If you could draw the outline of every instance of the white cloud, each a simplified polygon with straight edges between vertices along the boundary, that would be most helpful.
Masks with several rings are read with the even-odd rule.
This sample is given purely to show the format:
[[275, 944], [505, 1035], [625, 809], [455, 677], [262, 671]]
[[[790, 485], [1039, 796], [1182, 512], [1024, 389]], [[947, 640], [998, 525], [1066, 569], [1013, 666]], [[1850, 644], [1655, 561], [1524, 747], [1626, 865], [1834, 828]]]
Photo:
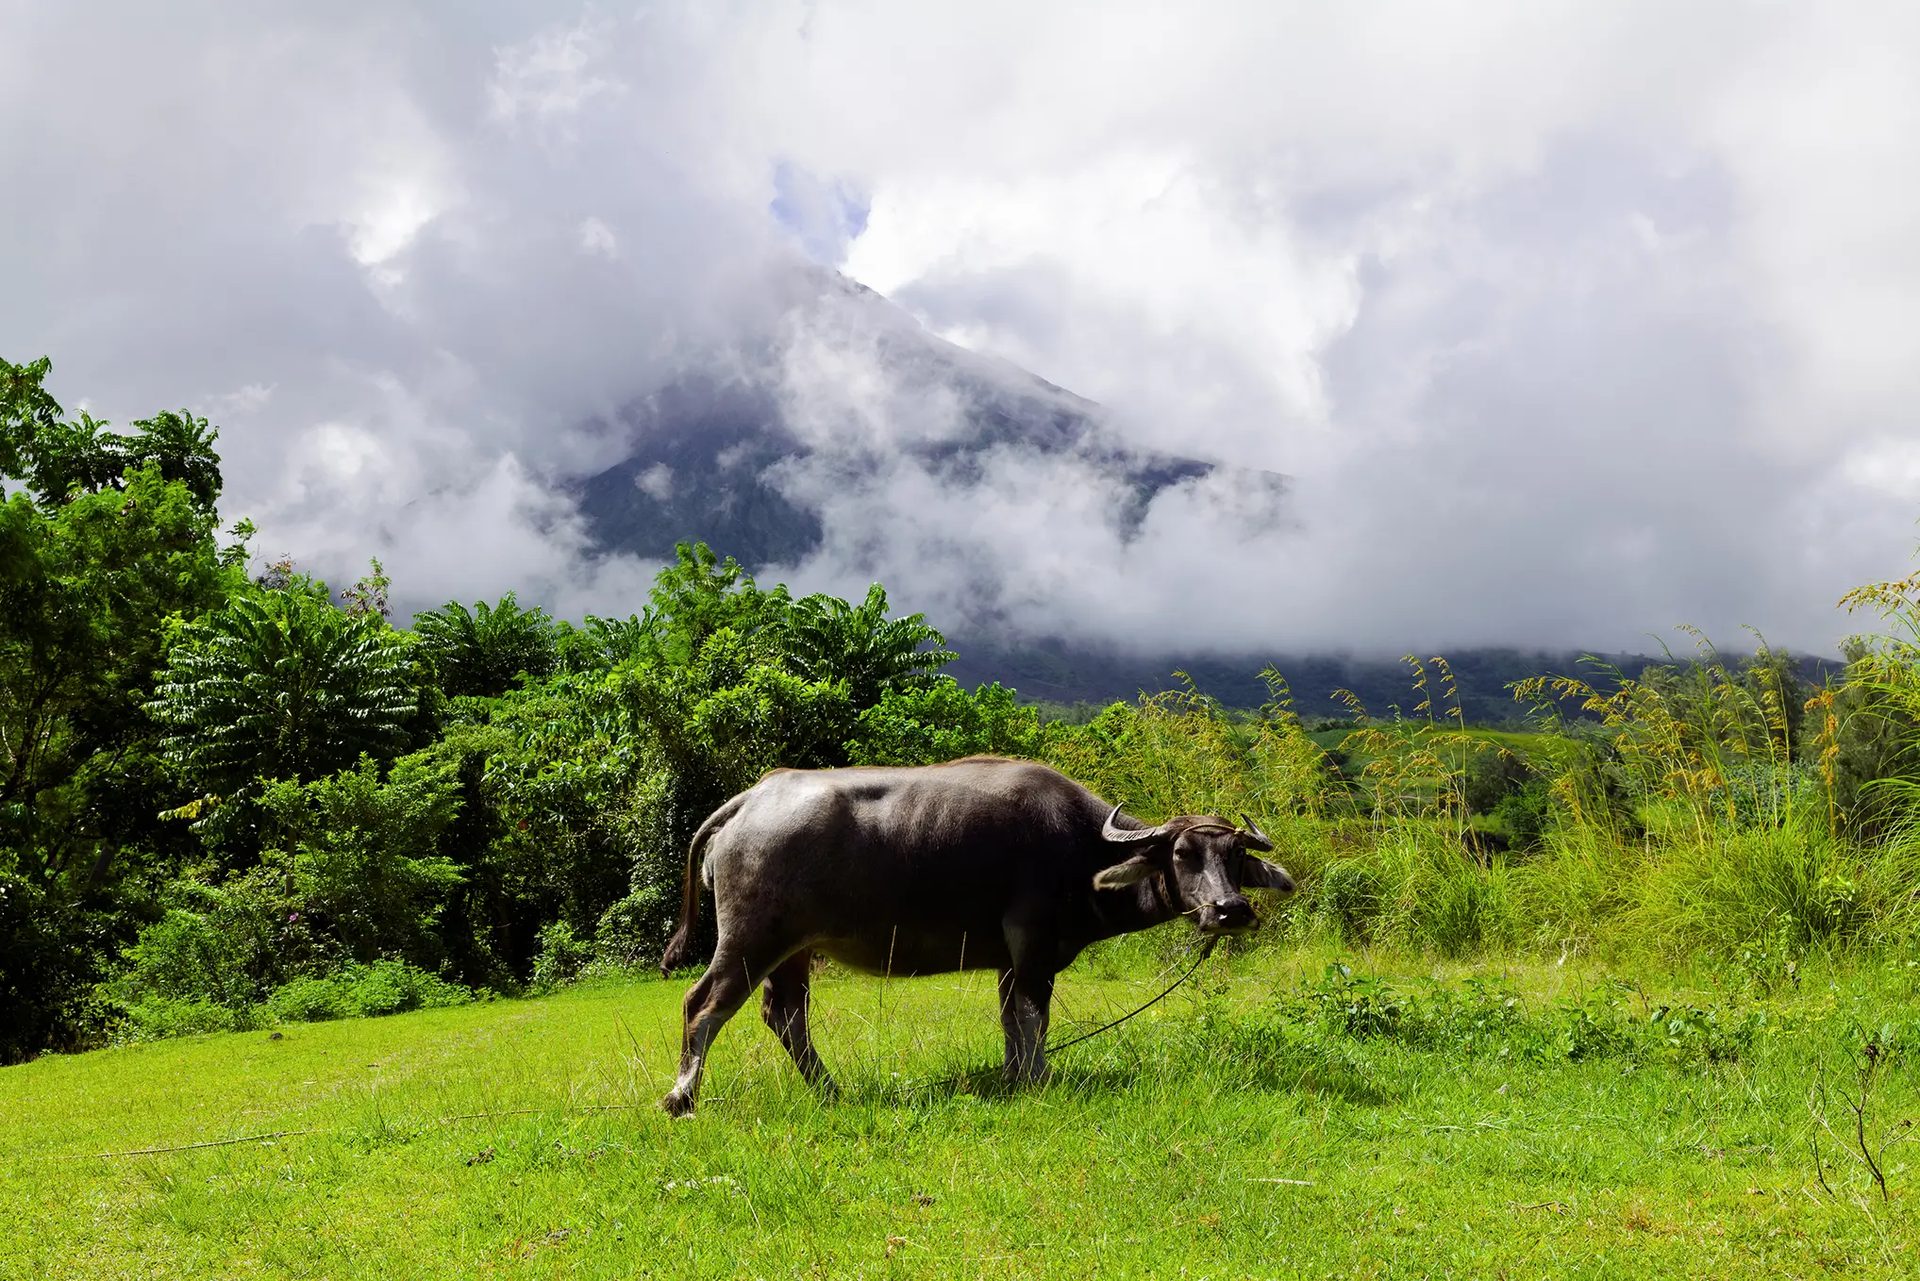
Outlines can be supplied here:
[[[675, 3], [627, 12], [484, 3], [441, 14], [353, 2], [302, 15], [221, 3], [83, 13], [50, 2], [14, 6], [0, 61], [0, 190], [52, 193], [13, 207], [0, 252], [0, 354], [56, 358], [55, 390], [122, 419], [193, 403], [222, 423], [230, 511], [260, 520], [264, 543], [343, 579], [380, 554], [409, 602], [500, 593], [626, 612], [648, 567], [594, 558], [561, 484], [622, 456], [617, 409], [685, 371], [773, 367], [796, 429], [826, 452], [779, 479], [822, 505], [829, 543], [795, 574], [852, 589], [880, 573], [903, 605], [1123, 639], [1203, 646], [1529, 642], [1622, 645], [1683, 619], [1730, 637], [1747, 621], [1790, 645], [1828, 646], [1847, 626], [1829, 607], [1846, 585], [1905, 564], [1920, 481], [1920, 337], [1906, 315], [1920, 290], [1920, 180], [1907, 158], [1920, 127], [1920, 16], [1910, 6], [1117, 4], [915, 6], [782, 1], [744, 8]], [[961, 479], [898, 453], [960, 429], [955, 392], [898, 363], [906, 339], [794, 304], [801, 251], [890, 293], [938, 332], [1099, 400], [1133, 442], [1242, 469], [1170, 489], [1133, 529], [1114, 518], [1128, 496], [1098, 458], [1004, 450]], [[857, 450], [881, 458], [876, 478], [849, 485], [832, 460]], [[1278, 525], [1259, 470], [1293, 477]]]

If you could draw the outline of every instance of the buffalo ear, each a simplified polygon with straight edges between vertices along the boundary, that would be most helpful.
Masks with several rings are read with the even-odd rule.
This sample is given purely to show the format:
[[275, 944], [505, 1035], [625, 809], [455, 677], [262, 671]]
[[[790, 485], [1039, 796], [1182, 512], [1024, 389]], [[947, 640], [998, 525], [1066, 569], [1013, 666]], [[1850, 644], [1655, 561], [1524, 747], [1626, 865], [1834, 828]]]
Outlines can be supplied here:
[[1294, 880], [1284, 868], [1247, 854], [1243, 859], [1239, 880], [1242, 888], [1269, 889], [1291, 894], [1296, 888]]
[[1139, 883], [1154, 872], [1155, 864], [1152, 858], [1145, 854], [1138, 854], [1120, 863], [1101, 870], [1094, 875], [1092, 883], [1095, 889], [1116, 889]]

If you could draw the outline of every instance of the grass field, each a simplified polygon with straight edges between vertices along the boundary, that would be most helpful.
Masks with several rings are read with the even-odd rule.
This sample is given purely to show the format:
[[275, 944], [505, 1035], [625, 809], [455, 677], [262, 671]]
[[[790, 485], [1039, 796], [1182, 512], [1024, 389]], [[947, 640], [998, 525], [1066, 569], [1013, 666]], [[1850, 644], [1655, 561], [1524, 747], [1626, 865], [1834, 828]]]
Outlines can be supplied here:
[[[1547, 961], [1439, 968], [1408, 958], [1269, 949], [1209, 961], [1198, 980], [1137, 1020], [1058, 1057], [1053, 1084], [1024, 1094], [929, 1081], [998, 1056], [991, 975], [890, 982], [825, 974], [815, 985], [817, 1041], [846, 1088], [831, 1105], [810, 1096], [751, 1011], [719, 1039], [698, 1117], [671, 1122], [653, 1106], [670, 1079], [682, 982], [589, 986], [538, 999], [133, 1046], [0, 1069], [0, 1274], [11, 1277], [823, 1276], [1913, 1276], [1920, 1166], [1897, 1123], [1920, 1115], [1916, 963], [1876, 960], [1757, 996], [1709, 976], [1662, 982]], [[1145, 947], [1089, 960], [1062, 978], [1055, 1033], [1128, 1009], [1158, 990]], [[1891, 1199], [1848, 1145], [1862, 1028], [1884, 1045], [1864, 1113]], [[277, 1139], [140, 1155], [99, 1155], [282, 1132]]]

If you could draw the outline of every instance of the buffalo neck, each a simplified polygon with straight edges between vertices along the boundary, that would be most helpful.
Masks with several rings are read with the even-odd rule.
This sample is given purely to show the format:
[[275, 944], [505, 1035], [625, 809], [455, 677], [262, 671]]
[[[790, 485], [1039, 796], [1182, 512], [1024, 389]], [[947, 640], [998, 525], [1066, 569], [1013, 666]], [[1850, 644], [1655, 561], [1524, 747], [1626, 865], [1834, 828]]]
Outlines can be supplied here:
[[1092, 942], [1146, 929], [1177, 918], [1182, 914], [1166, 890], [1161, 875], [1155, 874], [1131, 886], [1093, 892], [1093, 932], [1088, 941]]

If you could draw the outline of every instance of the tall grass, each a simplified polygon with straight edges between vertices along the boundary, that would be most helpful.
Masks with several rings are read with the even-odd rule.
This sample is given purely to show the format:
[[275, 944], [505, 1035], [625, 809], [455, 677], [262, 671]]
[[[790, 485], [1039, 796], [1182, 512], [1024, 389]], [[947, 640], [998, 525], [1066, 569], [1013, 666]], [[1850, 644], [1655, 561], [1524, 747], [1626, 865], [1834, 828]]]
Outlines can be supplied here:
[[[1051, 739], [1053, 762], [1147, 818], [1187, 811], [1256, 816], [1303, 887], [1270, 935], [1404, 946], [1452, 957], [1523, 946], [1560, 955], [1753, 957], [1839, 951], [1920, 940], [1920, 770], [1868, 780], [1884, 821], [1869, 829], [1848, 821], [1857, 804], [1843, 795], [1848, 714], [1889, 717], [1920, 743], [1920, 575], [1848, 597], [1882, 611], [1896, 635], [1864, 644], [1844, 680], [1806, 694], [1792, 687], [1789, 664], [1759, 639], [1753, 659], [1729, 663], [1696, 631], [1694, 656], [1632, 677], [1605, 665], [1521, 682], [1512, 691], [1540, 729], [1524, 768], [1548, 783], [1551, 819], [1536, 846], [1507, 849], [1470, 810], [1468, 780], [1478, 761], [1515, 754], [1509, 740], [1465, 725], [1455, 675], [1443, 657], [1408, 658], [1411, 709], [1378, 719], [1347, 694], [1353, 727], [1331, 753], [1315, 745], [1291, 710], [1283, 678], [1268, 671], [1273, 697], [1257, 715], [1231, 714], [1187, 683], [1112, 709]], [[1920, 761], [1911, 749], [1892, 759]]]

